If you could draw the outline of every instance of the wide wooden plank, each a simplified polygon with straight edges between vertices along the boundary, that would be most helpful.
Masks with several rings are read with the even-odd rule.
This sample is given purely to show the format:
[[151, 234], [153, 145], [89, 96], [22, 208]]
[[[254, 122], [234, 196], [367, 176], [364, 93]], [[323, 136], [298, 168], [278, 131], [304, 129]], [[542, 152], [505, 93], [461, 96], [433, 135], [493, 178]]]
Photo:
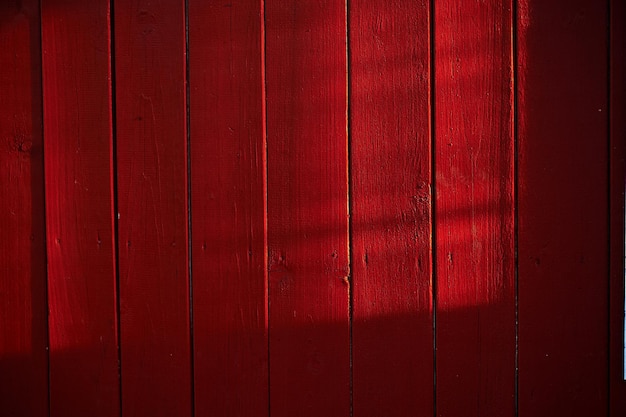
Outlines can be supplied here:
[[42, 140], [41, 43], [39, 1], [29, 0], [22, 2], [0, 2], [0, 95], [0, 166], [2, 170], [0, 177], [0, 230], [2, 234], [0, 245], [0, 408], [2, 416], [45, 416], [48, 411], [48, 380], [46, 278], [44, 191]]
[[267, 263], [265, 229], [265, 153], [263, 107], [261, 4], [258, 0], [228, 3], [191, 0], [189, 4], [189, 49], [192, 225], [195, 411], [198, 416], [268, 416], [268, 384], [267, 313], [266, 298]]
[[625, 334], [625, 290], [624, 286], [625, 272], [625, 227], [626, 147], [626, 3], [618, 0], [610, 0], [610, 65], [609, 69], [610, 79], [610, 105], [610, 162], [610, 266], [610, 369], [609, 404], [611, 417], [618, 417], [626, 415], [626, 370], [625, 361], [626, 357]]
[[355, 416], [380, 416], [433, 415], [433, 337], [431, 267], [431, 149], [430, 124], [430, 3], [426, 1], [400, 0], [357, 0], [349, 2], [351, 161], [351, 189], [353, 308], [353, 408]]
[[109, 1], [43, 0], [42, 5], [44, 143], [46, 191], [50, 359], [50, 416], [116, 416], [119, 412], [118, 356], [115, 279], [115, 251], [113, 211], [112, 133]]
[[517, 92], [518, 96], [519, 256], [519, 416], [558, 415], [578, 416], [607, 415], [608, 411], [608, 242], [608, 139], [607, 104], [608, 20], [607, 3], [593, 0], [574, 0], [567, 3], [532, 0], [519, 0], [517, 36], [519, 70]]
[[270, 413], [273, 417], [290, 416], [348, 416], [350, 407], [349, 282], [347, 150], [346, 4], [338, 1], [301, 0], [281, 1], [272, 0], [265, 3], [266, 31], [267, 122], [269, 285]]
[[514, 145], [512, 127], [512, 2], [490, 0], [475, 2], [443, 0], [434, 5], [435, 131], [436, 206], [435, 219], [436, 262], [436, 409], [439, 416], [513, 416], [515, 412], [515, 324], [514, 237]]
[[192, 411], [188, 247], [187, 156], [185, 74], [185, 17], [183, 0], [162, 2], [117, 0], [115, 4], [115, 45], [118, 212], [121, 335], [122, 413], [127, 416], [190, 416]]

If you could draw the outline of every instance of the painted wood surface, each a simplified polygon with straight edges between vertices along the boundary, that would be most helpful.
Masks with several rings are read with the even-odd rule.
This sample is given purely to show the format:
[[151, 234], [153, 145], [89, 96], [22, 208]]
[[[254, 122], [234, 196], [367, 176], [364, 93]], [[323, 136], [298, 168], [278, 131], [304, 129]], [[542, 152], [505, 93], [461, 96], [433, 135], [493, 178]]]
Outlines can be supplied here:
[[512, 108], [512, 3], [496, 1], [471, 2], [450, 0], [437, 2], [434, 6], [434, 80], [435, 197], [436, 360], [436, 411], [438, 416], [513, 416], [515, 412], [515, 341], [514, 174], [514, 152]]
[[349, 251], [348, 243], [348, 218], [346, 9], [344, 2], [330, 1], [266, 1], [266, 43], [268, 186], [269, 303], [270, 413], [273, 417], [289, 416], [348, 416], [350, 407]]
[[3, 416], [45, 416], [48, 411], [48, 373], [45, 232], [42, 124], [41, 57], [40, 13], [38, 2], [30, 0], [20, 4], [5, 2], [0, 3], [0, 153], [0, 166], [2, 170], [0, 177], [0, 230], [2, 234], [0, 241], [0, 408]]
[[155, 2], [117, 0], [115, 5], [116, 132], [117, 136], [117, 177], [120, 283], [122, 411], [125, 416], [190, 416], [192, 412], [188, 238], [187, 144], [185, 80], [185, 24], [184, 1]]
[[112, 134], [109, 1], [46, 0], [41, 3], [43, 67], [44, 150], [45, 164], [50, 362], [50, 416], [116, 416], [119, 411], [118, 354], [115, 282], [115, 246], [113, 228]]
[[570, 1], [567, 5], [531, 0], [519, 2], [518, 19], [518, 101], [519, 139], [518, 144], [519, 214], [519, 415], [563, 415], [576, 416], [607, 415], [608, 349], [608, 199], [607, 64], [608, 60], [607, 3], [585, 0]]
[[625, 7], [619, 2], [517, 0], [513, 1], [251, 0], [232, 2], [121, 0], [25, 0], [0, 3], [0, 276], [0, 414], [10, 416], [311, 416], [597, 416], [622, 417], [626, 412], [626, 385], [623, 380], [624, 172], [624, 78]]
[[268, 416], [268, 380], [267, 309], [266, 299], [267, 255], [265, 228], [265, 152], [263, 111], [264, 105], [262, 70], [262, 28], [261, 3], [257, 1], [234, 2], [227, 4], [199, 0], [189, 2], [189, 50], [192, 213], [192, 236], [195, 409], [197, 415], [232, 416]]
[[626, 5], [623, 1], [611, 0], [610, 5], [610, 50], [609, 87], [610, 171], [610, 289], [610, 303], [609, 390], [609, 415], [613, 417], [626, 416], [626, 396], [625, 337], [624, 333], [625, 323], [625, 292], [624, 283], [626, 267], [625, 262], [625, 234], [624, 230], [625, 218], [626, 158], [626, 28]]
[[350, 81], [351, 229], [353, 293], [352, 300], [353, 408], [355, 416], [405, 416], [410, 409], [425, 415], [433, 414], [433, 342], [431, 262], [431, 166], [430, 105], [430, 5], [428, 1], [349, 1]]

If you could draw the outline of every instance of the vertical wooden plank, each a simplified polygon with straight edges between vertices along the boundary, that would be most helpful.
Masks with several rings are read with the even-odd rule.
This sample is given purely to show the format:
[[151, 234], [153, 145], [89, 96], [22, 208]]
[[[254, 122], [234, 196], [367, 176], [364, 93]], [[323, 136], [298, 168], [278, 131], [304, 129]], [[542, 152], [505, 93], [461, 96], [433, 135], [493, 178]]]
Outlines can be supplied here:
[[346, 6], [344, 2], [303, 0], [283, 1], [266, 1], [266, 52], [268, 179], [268, 202], [269, 286], [270, 412], [272, 416], [348, 416], [350, 407], [348, 199], [347, 162], [347, 109]]
[[119, 395], [116, 311], [112, 176], [112, 135], [109, 10], [109, 1], [45, 0], [42, 4], [43, 77], [46, 197], [48, 264], [50, 360], [50, 398], [51, 416], [116, 416], [119, 411]]
[[349, 3], [350, 62], [351, 178], [352, 185], [351, 202], [353, 265], [353, 408], [355, 416], [378, 416], [433, 415], [433, 335], [431, 269], [431, 160], [430, 115], [430, 3], [426, 1], [400, 0], [354, 0]]
[[519, 200], [519, 415], [561, 415], [576, 416], [607, 415], [608, 347], [608, 213], [607, 50], [607, 2], [576, 0], [564, 4], [535, 0], [520, 0], [518, 14], [518, 42]]
[[625, 272], [625, 229], [626, 145], [626, 5], [623, 1], [610, 0], [610, 93], [610, 180], [610, 301], [610, 370], [609, 402], [610, 400], [610, 417], [618, 417], [626, 415], [626, 377], [624, 336], [625, 324], [625, 290], [624, 286]]
[[0, 201], [0, 228], [2, 235], [0, 246], [0, 406], [3, 416], [45, 416], [48, 411], [48, 381], [45, 233], [44, 192], [42, 138], [41, 43], [39, 2], [35, 0], [20, 2], [0, 2], [0, 89], [2, 96], [0, 103], [0, 165], [2, 172], [0, 183], [2, 194]]
[[263, 105], [261, 1], [253, 0], [227, 3], [190, 0], [189, 5], [189, 51], [192, 214], [195, 409], [198, 416], [268, 416], [268, 369], [266, 288], [267, 266], [265, 230], [265, 155]]
[[437, 414], [441, 416], [512, 416], [515, 412], [515, 317], [513, 188], [514, 184], [512, 117], [512, 3], [491, 0], [476, 2], [445, 0], [436, 3], [434, 21], [435, 87], [436, 207], [435, 218], [437, 301], [436, 324], [436, 394]]
[[191, 366], [189, 309], [187, 167], [185, 71], [185, 14], [183, 0], [162, 2], [117, 0], [115, 6], [116, 117], [117, 127], [118, 230], [120, 242], [120, 278], [122, 369], [122, 413], [127, 416], [191, 416]]

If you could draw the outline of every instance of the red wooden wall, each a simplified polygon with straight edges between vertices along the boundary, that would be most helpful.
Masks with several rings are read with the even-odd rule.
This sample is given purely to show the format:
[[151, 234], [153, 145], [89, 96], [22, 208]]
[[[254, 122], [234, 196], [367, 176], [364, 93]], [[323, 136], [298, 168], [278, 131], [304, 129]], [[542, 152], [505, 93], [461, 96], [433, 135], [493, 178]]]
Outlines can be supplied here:
[[624, 190], [626, 143], [626, 8], [621, 1], [463, 0], [161, 0], [18, 0], [0, 2], [0, 411], [0, 416], [195, 416], [460, 416], [600, 416], [626, 416], [626, 384], [623, 380], [624, 250]]

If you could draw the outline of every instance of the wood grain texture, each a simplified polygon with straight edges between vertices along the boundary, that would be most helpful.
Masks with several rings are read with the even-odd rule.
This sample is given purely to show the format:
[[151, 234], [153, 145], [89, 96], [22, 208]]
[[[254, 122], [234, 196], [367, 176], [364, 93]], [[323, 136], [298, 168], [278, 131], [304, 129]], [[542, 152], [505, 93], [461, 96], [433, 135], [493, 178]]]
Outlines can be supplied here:
[[519, 414], [538, 416], [566, 415], [571, 416], [608, 415], [607, 383], [608, 379], [608, 213], [607, 50], [607, 2], [576, 0], [565, 4], [535, 0], [523, 0], [519, 2], [518, 27], [519, 185]]
[[269, 284], [270, 414], [275, 417], [290, 416], [348, 416], [350, 407], [349, 295], [347, 121], [346, 6], [344, 2], [303, 0], [283, 1], [266, 1], [266, 68], [267, 90], [268, 204]]
[[119, 0], [115, 2], [115, 35], [118, 206], [121, 320], [122, 413], [126, 416], [191, 416], [191, 398], [190, 308], [189, 301], [186, 105], [185, 90], [185, 20], [183, 0], [162, 2]]
[[626, 4], [622, 1], [610, 0], [610, 89], [609, 95], [610, 125], [610, 230], [610, 321], [609, 404], [611, 417], [618, 417], [626, 415], [626, 384], [624, 374], [624, 323], [625, 317], [624, 312], [625, 244], [625, 224], [626, 148]]
[[355, 416], [404, 416], [408, 414], [433, 415], [433, 336], [431, 268], [431, 150], [430, 123], [430, 5], [428, 1], [388, 0], [371, 1], [356, 0], [349, 3], [350, 62], [351, 178], [352, 188], [351, 199], [353, 278], [353, 408]]
[[2, 415], [7, 417], [28, 416], [45, 416], [48, 411], [48, 378], [45, 231], [42, 125], [41, 54], [40, 14], [38, 1], [30, 0], [20, 4], [5, 2], [0, 3], [0, 87], [2, 97], [0, 101], [0, 188], [2, 195], [0, 202], [0, 303], [0, 408]]
[[44, 142], [46, 193], [50, 359], [50, 416], [116, 416], [119, 411], [119, 396], [113, 219], [112, 164], [112, 133], [109, 6], [109, 1], [42, 0]]
[[268, 386], [267, 312], [266, 297], [267, 263], [265, 225], [265, 152], [263, 106], [261, 4], [258, 0], [223, 3], [191, 0], [189, 4], [189, 50], [192, 211], [193, 278], [195, 407], [197, 415], [230, 416], [268, 416]]
[[514, 145], [512, 130], [512, 5], [510, 1], [490, 1], [472, 2], [448, 0], [437, 2], [434, 7], [435, 127], [436, 210], [435, 215], [437, 309], [436, 314], [436, 391], [437, 414], [441, 416], [513, 416], [515, 412], [515, 324], [513, 166]]

